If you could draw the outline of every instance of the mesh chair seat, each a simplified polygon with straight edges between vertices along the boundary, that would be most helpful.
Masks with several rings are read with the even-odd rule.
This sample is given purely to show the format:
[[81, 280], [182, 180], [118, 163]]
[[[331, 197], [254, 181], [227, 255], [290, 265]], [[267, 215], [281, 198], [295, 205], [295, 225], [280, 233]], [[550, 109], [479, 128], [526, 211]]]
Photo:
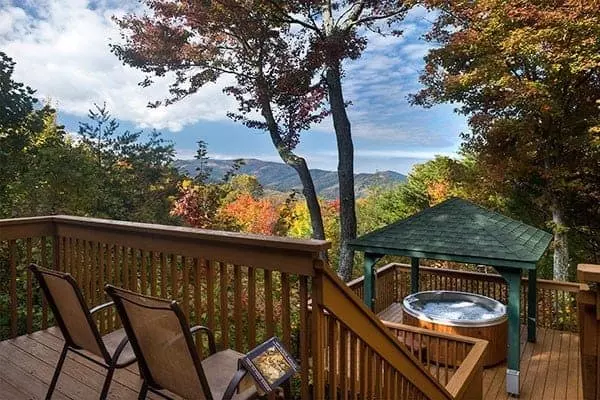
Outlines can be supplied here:
[[[229, 384], [231, 378], [237, 371], [237, 360], [245, 355], [230, 349], [215, 353], [204, 359], [201, 363], [204, 371], [214, 399], [222, 399]], [[232, 399], [237, 400], [246, 400], [256, 396], [256, 389], [248, 389], [243, 392], [236, 393]]]
[[[124, 338], [126, 338], [126, 331], [122, 328], [101, 337], [102, 340], [107, 350], [111, 355], [115, 353], [118, 347]], [[122, 351], [119, 357], [116, 361], [118, 366], [123, 365], [128, 365], [133, 363], [136, 359], [135, 355], [130, 343], [128, 342]]]

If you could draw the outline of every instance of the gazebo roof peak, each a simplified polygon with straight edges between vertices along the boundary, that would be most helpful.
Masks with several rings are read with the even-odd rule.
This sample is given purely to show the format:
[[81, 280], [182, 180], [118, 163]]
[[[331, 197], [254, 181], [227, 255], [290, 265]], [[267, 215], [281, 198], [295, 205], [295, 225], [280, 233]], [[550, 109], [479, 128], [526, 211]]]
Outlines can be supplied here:
[[541, 257], [552, 239], [552, 234], [482, 207], [466, 200], [454, 197], [432, 207], [363, 236], [351, 242], [351, 247], [356, 250], [381, 254], [393, 254], [413, 257], [428, 258], [499, 266], [535, 268], [535, 264]]

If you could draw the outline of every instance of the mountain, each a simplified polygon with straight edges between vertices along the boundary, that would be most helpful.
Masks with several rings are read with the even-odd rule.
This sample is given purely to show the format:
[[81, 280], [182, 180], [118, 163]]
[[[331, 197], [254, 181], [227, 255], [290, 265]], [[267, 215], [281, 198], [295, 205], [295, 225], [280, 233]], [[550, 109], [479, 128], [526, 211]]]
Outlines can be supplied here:
[[[301, 191], [300, 181], [294, 169], [282, 163], [270, 162], [254, 159], [247, 159], [238, 173], [256, 176], [258, 180], [264, 188], [281, 192]], [[362, 197], [366, 195], [369, 187], [378, 186], [391, 186], [402, 182], [406, 179], [405, 175], [392, 171], [384, 171], [373, 173], [361, 173], [355, 175], [355, 185], [357, 197]], [[318, 169], [310, 169], [318, 195], [324, 198], [333, 199], [338, 198], [338, 183], [337, 172]], [[207, 166], [212, 169], [211, 179], [218, 180], [222, 178], [227, 170], [231, 168], [234, 160], [220, 160], [210, 159]], [[181, 172], [192, 176], [196, 175], [197, 160], [176, 160], [175, 165]]]

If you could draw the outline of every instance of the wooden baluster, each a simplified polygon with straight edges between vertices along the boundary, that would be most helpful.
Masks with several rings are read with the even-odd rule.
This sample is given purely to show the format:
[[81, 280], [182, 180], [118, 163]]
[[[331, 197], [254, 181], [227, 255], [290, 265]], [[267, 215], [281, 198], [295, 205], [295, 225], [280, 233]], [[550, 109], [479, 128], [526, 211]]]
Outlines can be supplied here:
[[348, 391], [349, 387], [348, 382], [348, 370], [350, 359], [348, 344], [348, 331], [344, 325], [340, 324], [340, 345], [339, 356], [340, 384], [341, 396], [342, 400], [348, 400]]
[[289, 275], [286, 273], [281, 273], [281, 309], [282, 313], [281, 318], [282, 323], [283, 341], [284, 345], [289, 349], [291, 348], [291, 322], [290, 318], [291, 314], [290, 305], [290, 286]]
[[84, 294], [84, 297], [89, 308], [92, 304], [92, 297], [90, 287], [90, 269], [89, 260], [90, 256], [89, 251], [89, 242], [85, 240], [81, 240], [81, 245], [82, 257], [81, 270], [82, 280], [81, 284], [81, 288]]
[[[237, 351], [243, 351], [243, 334], [242, 311], [242, 273], [240, 265], [233, 265], [234, 279], [234, 305], [233, 309], [234, 313], [235, 335], [235, 347]], [[290, 349], [289, 344], [284, 341], [287, 349]]]
[[375, 386], [374, 389], [374, 393], [377, 398], [383, 398], [381, 388], [382, 390], [382, 361], [378, 354], [376, 352], [373, 359], [374, 363]]
[[[202, 298], [201, 283], [203, 264], [200, 259], [194, 258], [193, 262], [194, 268], [194, 323], [197, 325], [203, 325], [201, 320], [202, 308], [201, 300]], [[196, 346], [201, 358], [202, 356], [202, 340], [196, 340]]]
[[26, 280], [26, 329], [28, 334], [32, 333], [33, 329], [33, 294], [32, 281], [33, 277], [31, 272], [28, 267], [32, 261], [32, 239], [27, 237], [26, 242]]
[[154, 297], [158, 296], [157, 295], [157, 273], [156, 258], [157, 254], [153, 251], [149, 252], [150, 274], [150, 295]]
[[367, 345], [360, 339], [359, 344], [361, 350], [360, 355], [360, 389], [361, 397], [364, 399], [368, 398], [369, 395], [368, 390], [368, 377], [369, 373], [368, 364], [368, 357], [369, 357]]
[[384, 378], [384, 390], [383, 398], [389, 399], [393, 399], [392, 384], [392, 367], [388, 363], [384, 362], [385, 377]]
[[181, 259], [183, 287], [182, 292], [182, 308], [185, 316], [189, 324], [190, 318], [190, 312], [189, 281], [189, 268], [188, 258], [182, 255]]
[[178, 256], [175, 254], [170, 254], [170, 269], [171, 297], [174, 299], [179, 299], [179, 276], [177, 264], [177, 260]]
[[350, 378], [349, 376], [350, 382], [349, 389], [350, 393], [350, 397], [354, 400], [356, 399], [358, 394], [357, 391], [358, 382], [357, 381], [357, 369], [360, 368], [359, 363], [360, 358], [359, 351], [357, 344], [357, 339], [351, 330], [348, 330], [349, 334], [350, 354]]
[[166, 298], [168, 298], [167, 287], [168, 280], [167, 275], [167, 256], [165, 252], [161, 252], [160, 255], [160, 293], [161, 297]]
[[[106, 270], [105, 259], [105, 246], [103, 243], [97, 242], [98, 274], [98, 291], [99, 289], [98, 297], [100, 301], [105, 300], [106, 296], [104, 294], [104, 287], [106, 283], [105, 270]], [[107, 313], [103, 312], [101, 316], [100, 321], [99, 327], [102, 334], [106, 333], [107, 330], [106, 325]]]
[[129, 252], [130, 252], [129, 264], [130, 268], [130, 286], [132, 291], [139, 293], [138, 276], [139, 264], [138, 255], [139, 253], [138, 249], [130, 248]]
[[10, 312], [10, 327], [11, 337], [13, 338], [17, 336], [17, 319], [18, 315], [17, 292], [17, 279], [16, 256], [16, 240], [9, 240], [9, 258], [10, 280], [10, 286], [9, 290], [10, 294], [10, 302], [9, 306]]
[[[248, 345], [250, 349], [254, 348], [256, 345], [256, 275], [254, 267], [249, 267], [248, 270]], [[305, 323], [307, 320], [307, 316], [305, 315]], [[305, 329], [308, 325], [304, 325]], [[302, 290], [302, 283], [301, 285], [301, 292]], [[305, 314], [306, 313], [306, 309], [304, 309]], [[303, 288], [307, 291], [306, 287]]]
[[272, 271], [264, 269], [264, 284], [265, 306], [266, 330], [267, 338], [274, 335], [273, 305], [273, 298], [272, 275]]
[[337, 381], [337, 346], [339, 342], [337, 335], [337, 324], [335, 319], [331, 315], [328, 322], [328, 348], [329, 352], [328, 373], [329, 399], [335, 400], [338, 397], [336, 395], [338, 386]]
[[215, 300], [214, 277], [215, 269], [213, 263], [209, 261], [207, 264], [207, 319], [209, 328], [214, 331], [215, 327]]
[[[309, 350], [307, 330], [308, 330], [308, 311], [307, 307], [308, 297], [308, 278], [305, 276], [300, 276], [300, 355], [301, 398], [305, 399], [309, 398]], [[249, 335], [249, 340], [251, 344], [255, 339], [254, 324], [255, 316], [255, 308], [254, 304], [255, 298], [255, 292], [254, 285], [255, 279], [254, 268], [248, 268], [248, 297], [249, 309], [248, 313]], [[253, 349], [253, 343], [248, 346]]]
[[[110, 244], [107, 244], [106, 249], [106, 279], [107, 283], [111, 283], [115, 286], [118, 286], [116, 281], [116, 259], [117, 249], [115, 245], [111, 246]], [[109, 307], [107, 314], [107, 331], [112, 332], [114, 328], [114, 316], [112, 307]]]
[[219, 263], [220, 265], [220, 283], [219, 287], [220, 293], [220, 316], [219, 314], [220, 321], [221, 337], [221, 341], [223, 348], [229, 348], [229, 319], [228, 284], [228, 273], [227, 264], [223, 263]]
[[[98, 291], [98, 286], [100, 286], [100, 291], [102, 291], [102, 283], [98, 284], [98, 278], [100, 265], [99, 260], [99, 242], [90, 242], [91, 271], [91, 276], [90, 289], [92, 294], [91, 299], [92, 305], [96, 305], [100, 303], [100, 297]], [[101, 317], [100, 313], [97, 317], [97, 321], [100, 322]]]
[[148, 265], [147, 261], [148, 255], [146, 251], [142, 249], [140, 250], [141, 258], [141, 269], [140, 273], [141, 287], [141, 292], [143, 295], [147, 295], [147, 288], [148, 284], [147, 280], [148, 274]]
[[[41, 325], [43, 330], [48, 329], [48, 306], [46, 298], [44, 294], [41, 294], [42, 300], [42, 318]], [[41, 266], [44, 268], [48, 268], [47, 251], [47, 240], [44, 235], [41, 239]], [[55, 265], [55, 269], [59, 268]]]
[[65, 266], [64, 272], [65, 272], [69, 273], [75, 277], [75, 271], [73, 271], [73, 242], [72, 238], [68, 237], [70, 238], [65, 238], [65, 263], [64, 268]]

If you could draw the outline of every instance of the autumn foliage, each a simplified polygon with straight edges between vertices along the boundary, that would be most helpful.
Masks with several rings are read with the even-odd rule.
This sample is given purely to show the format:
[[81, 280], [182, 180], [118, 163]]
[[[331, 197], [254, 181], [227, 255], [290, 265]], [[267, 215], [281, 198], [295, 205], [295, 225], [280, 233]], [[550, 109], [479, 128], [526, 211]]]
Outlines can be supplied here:
[[245, 232], [269, 235], [274, 234], [275, 227], [279, 218], [279, 214], [274, 204], [268, 198], [256, 199], [249, 194], [242, 194], [234, 201], [224, 206], [222, 213], [226, 216], [231, 217], [240, 227]]

